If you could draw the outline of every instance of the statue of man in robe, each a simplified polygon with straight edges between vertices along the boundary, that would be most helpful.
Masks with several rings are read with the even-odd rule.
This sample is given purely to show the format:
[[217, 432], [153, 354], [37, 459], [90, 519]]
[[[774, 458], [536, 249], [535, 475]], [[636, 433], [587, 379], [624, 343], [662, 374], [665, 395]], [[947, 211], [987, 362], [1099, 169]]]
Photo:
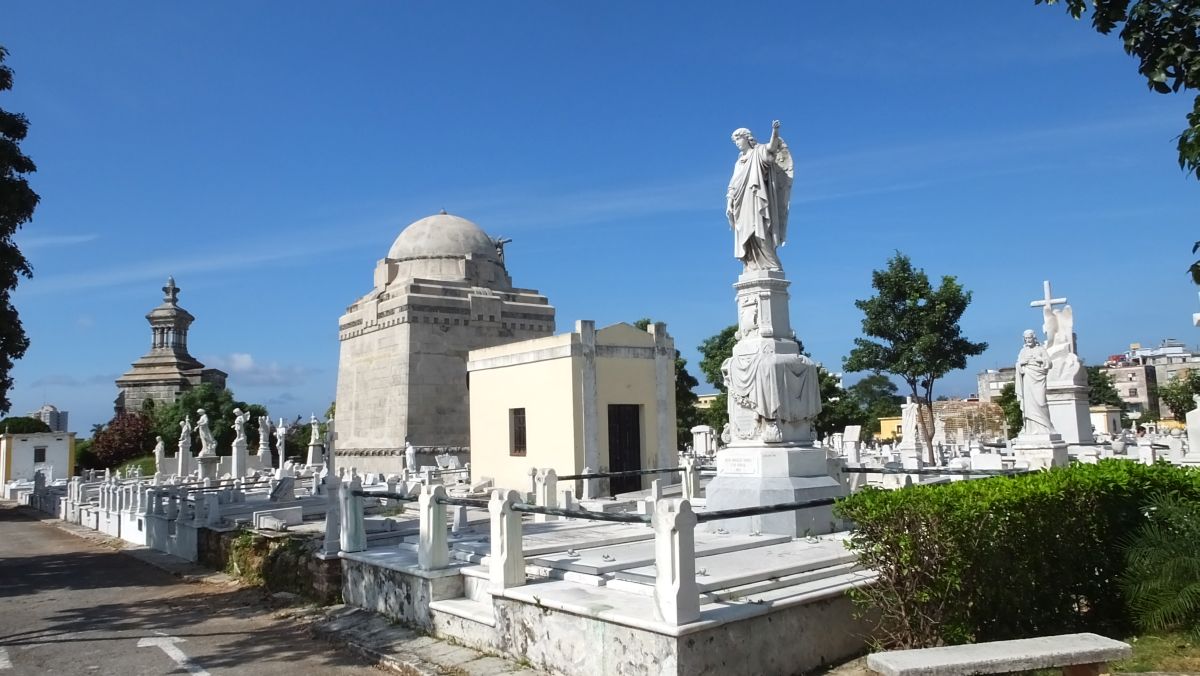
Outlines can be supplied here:
[[782, 269], [776, 250], [785, 243], [793, 172], [793, 165], [789, 150], [779, 135], [780, 122], [776, 119], [773, 123], [770, 141], [765, 145], [757, 143], [749, 129], [739, 128], [732, 133], [732, 140], [740, 151], [727, 191], [727, 217], [734, 234], [734, 255], [744, 263], [744, 270], [769, 270], [778, 271]]
[[196, 429], [199, 434], [201, 442], [201, 455], [210, 456], [215, 454], [215, 450], [216, 442], [209, 426], [209, 421], [205, 409], [198, 409], [197, 413], [199, 417], [196, 425]]
[[1016, 367], [1016, 393], [1021, 407], [1023, 420], [1022, 435], [1047, 435], [1055, 433], [1050, 418], [1047, 397], [1047, 380], [1051, 367], [1051, 359], [1046, 349], [1039, 343], [1033, 330], [1025, 330], [1024, 335], [1024, 345], [1018, 355]]
[[243, 412], [240, 408], [235, 408], [233, 412], [235, 416], [233, 425], [231, 427], [235, 433], [235, 443], [239, 441], [244, 444], [246, 440], [245, 426], [249, 418], [247, 414]]

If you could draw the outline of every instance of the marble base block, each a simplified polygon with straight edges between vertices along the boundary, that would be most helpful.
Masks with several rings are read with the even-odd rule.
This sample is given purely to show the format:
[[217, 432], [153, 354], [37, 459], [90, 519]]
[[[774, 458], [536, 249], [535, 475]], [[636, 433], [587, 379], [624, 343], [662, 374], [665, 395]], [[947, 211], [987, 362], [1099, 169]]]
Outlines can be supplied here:
[[[721, 450], [717, 456], [717, 475], [708, 485], [706, 491], [706, 511], [751, 507], [842, 496], [845, 492], [845, 486], [829, 475], [825, 449], [806, 447], [731, 447]], [[839, 529], [840, 525], [833, 515], [831, 505], [806, 509], [708, 522], [707, 527], [711, 532], [721, 528], [732, 533], [760, 533], [789, 535], [796, 537], [829, 533]]]
[[1012, 447], [1015, 458], [1027, 461], [1030, 469], [1043, 469], [1053, 467], [1063, 467], [1069, 464], [1068, 445], [1058, 433], [1047, 435], [1019, 435], [1013, 442]]
[[1047, 389], [1047, 398], [1049, 413], [1053, 427], [1067, 444], [1094, 444], [1087, 387], [1071, 384], [1058, 385], [1052, 384]]
[[199, 467], [201, 479], [210, 479], [217, 480], [220, 462], [220, 457], [215, 455], [207, 456], [202, 456], [195, 457], [194, 459]]

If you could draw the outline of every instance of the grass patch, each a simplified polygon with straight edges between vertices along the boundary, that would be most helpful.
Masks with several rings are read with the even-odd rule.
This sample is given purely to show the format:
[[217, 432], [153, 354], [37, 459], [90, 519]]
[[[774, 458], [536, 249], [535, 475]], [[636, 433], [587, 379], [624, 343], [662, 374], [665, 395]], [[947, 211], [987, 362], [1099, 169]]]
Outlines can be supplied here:
[[131, 468], [135, 466], [140, 467], [142, 476], [147, 477], [152, 477], [155, 473], [156, 469], [155, 460], [153, 455], [133, 459], [121, 464], [117, 469], [125, 476]]
[[1200, 672], [1200, 642], [1194, 636], [1181, 632], [1172, 632], [1159, 634], [1134, 636], [1125, 639], [1133, 648], [1133, 656], [1129, 659], [1110, 664], [1112, 672]]

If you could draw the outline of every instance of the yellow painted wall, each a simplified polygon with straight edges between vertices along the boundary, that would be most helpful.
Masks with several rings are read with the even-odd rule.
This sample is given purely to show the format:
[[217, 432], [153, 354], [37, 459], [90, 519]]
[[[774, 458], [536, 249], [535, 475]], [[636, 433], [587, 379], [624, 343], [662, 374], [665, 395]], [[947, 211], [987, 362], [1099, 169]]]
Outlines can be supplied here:
[[[660, 414], [656, 405], [654, 361], [649, 359], [601, 358], [596, 359], [597, 381], [597, 404], [599, 441], [598, 448], [602, 466], [610, 469], [609, 460], [608, 405], [613, 404], [635, 404], [640, 406], [640, 420], [642, 469], [658, 468], [657, 420]], [[644, 479], [643, 484], [648, 487], [651, 479], [664, 477], [653, 476]]]
[[[530, 490], [529, 468], [554, 468], [558, 474], [572, 474], [583, 470], [582, 419], [578, 390], [578, 358], [562, 357], [554, 359], [470, 372], [471, 481], [487, 477], [493, 478], [494, 486], [525, 491]], [[510, 456], [510, 422], [509, 409], [524, 408], [526, 412], [527, 452], [524, 457]]]
[[878, 436], [882, 439], [893, 439], [898, 441], [901, 437], [902, 417], [879, 418], [880, 429]]

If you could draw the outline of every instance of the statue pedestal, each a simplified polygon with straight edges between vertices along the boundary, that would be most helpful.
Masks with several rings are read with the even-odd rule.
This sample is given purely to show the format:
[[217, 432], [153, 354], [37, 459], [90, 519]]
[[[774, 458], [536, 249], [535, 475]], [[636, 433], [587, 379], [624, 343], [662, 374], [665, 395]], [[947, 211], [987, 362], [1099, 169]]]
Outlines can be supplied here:
[[218, 474], [220, 459], [218, 455], [199, 455], [195, 459], [199, 467], [201, 480], [208, 479], [217, 480]]
[[235, 439], [232, 445], [231, 468], [231, 473], [234, 478], [245, 477], [248, 473], [248, 457], [245, 439]]
[[180, 477], [185, 477], [190, 475], [193, 470], [193, 457], [189, 448], [179, 448], [176, 455], [177, 467], [176, 475]]
[[1095, 442], [1092, 432], [1087, 386], [1068, 382], [1066, 383], [1050, 383], [1047, 387], [1047, 401], [1052, 426], [1067, 444], [1091, 444]]
[[255, 461], [259, 470], [264, 470], [269, 471], [274, 469], [270, 447], [264, 448], [260, 445], [255, 456]]
[[317, 443], [308, 445], [307, 466], [320, 466], [324, 464], [323, 444]]
[[1059, 434], [1044, 434], [1032, 435], [1021, 434], [1013, 440], [1012, 446], [1015, 458], [1027, 461], [1030, 469], [1044, 469], [1052, 467], [1063, 467], [1069, 464], [1069, 457], [1066, 443]]
[[[764, 446], [725, 447], [717, 455], [717, 476], [707, 485], [705, 511], [750, 507], [844, 496], [845, 488], [829, 474], [826, 450], [809, 446]], [[709, 522], [709, 530], [723, 529], [733, 533], [762, 533], [790, 535], [796, 537], [834, 532], [840, 525], [832, 513], [832, 505], [799, 510]]]

